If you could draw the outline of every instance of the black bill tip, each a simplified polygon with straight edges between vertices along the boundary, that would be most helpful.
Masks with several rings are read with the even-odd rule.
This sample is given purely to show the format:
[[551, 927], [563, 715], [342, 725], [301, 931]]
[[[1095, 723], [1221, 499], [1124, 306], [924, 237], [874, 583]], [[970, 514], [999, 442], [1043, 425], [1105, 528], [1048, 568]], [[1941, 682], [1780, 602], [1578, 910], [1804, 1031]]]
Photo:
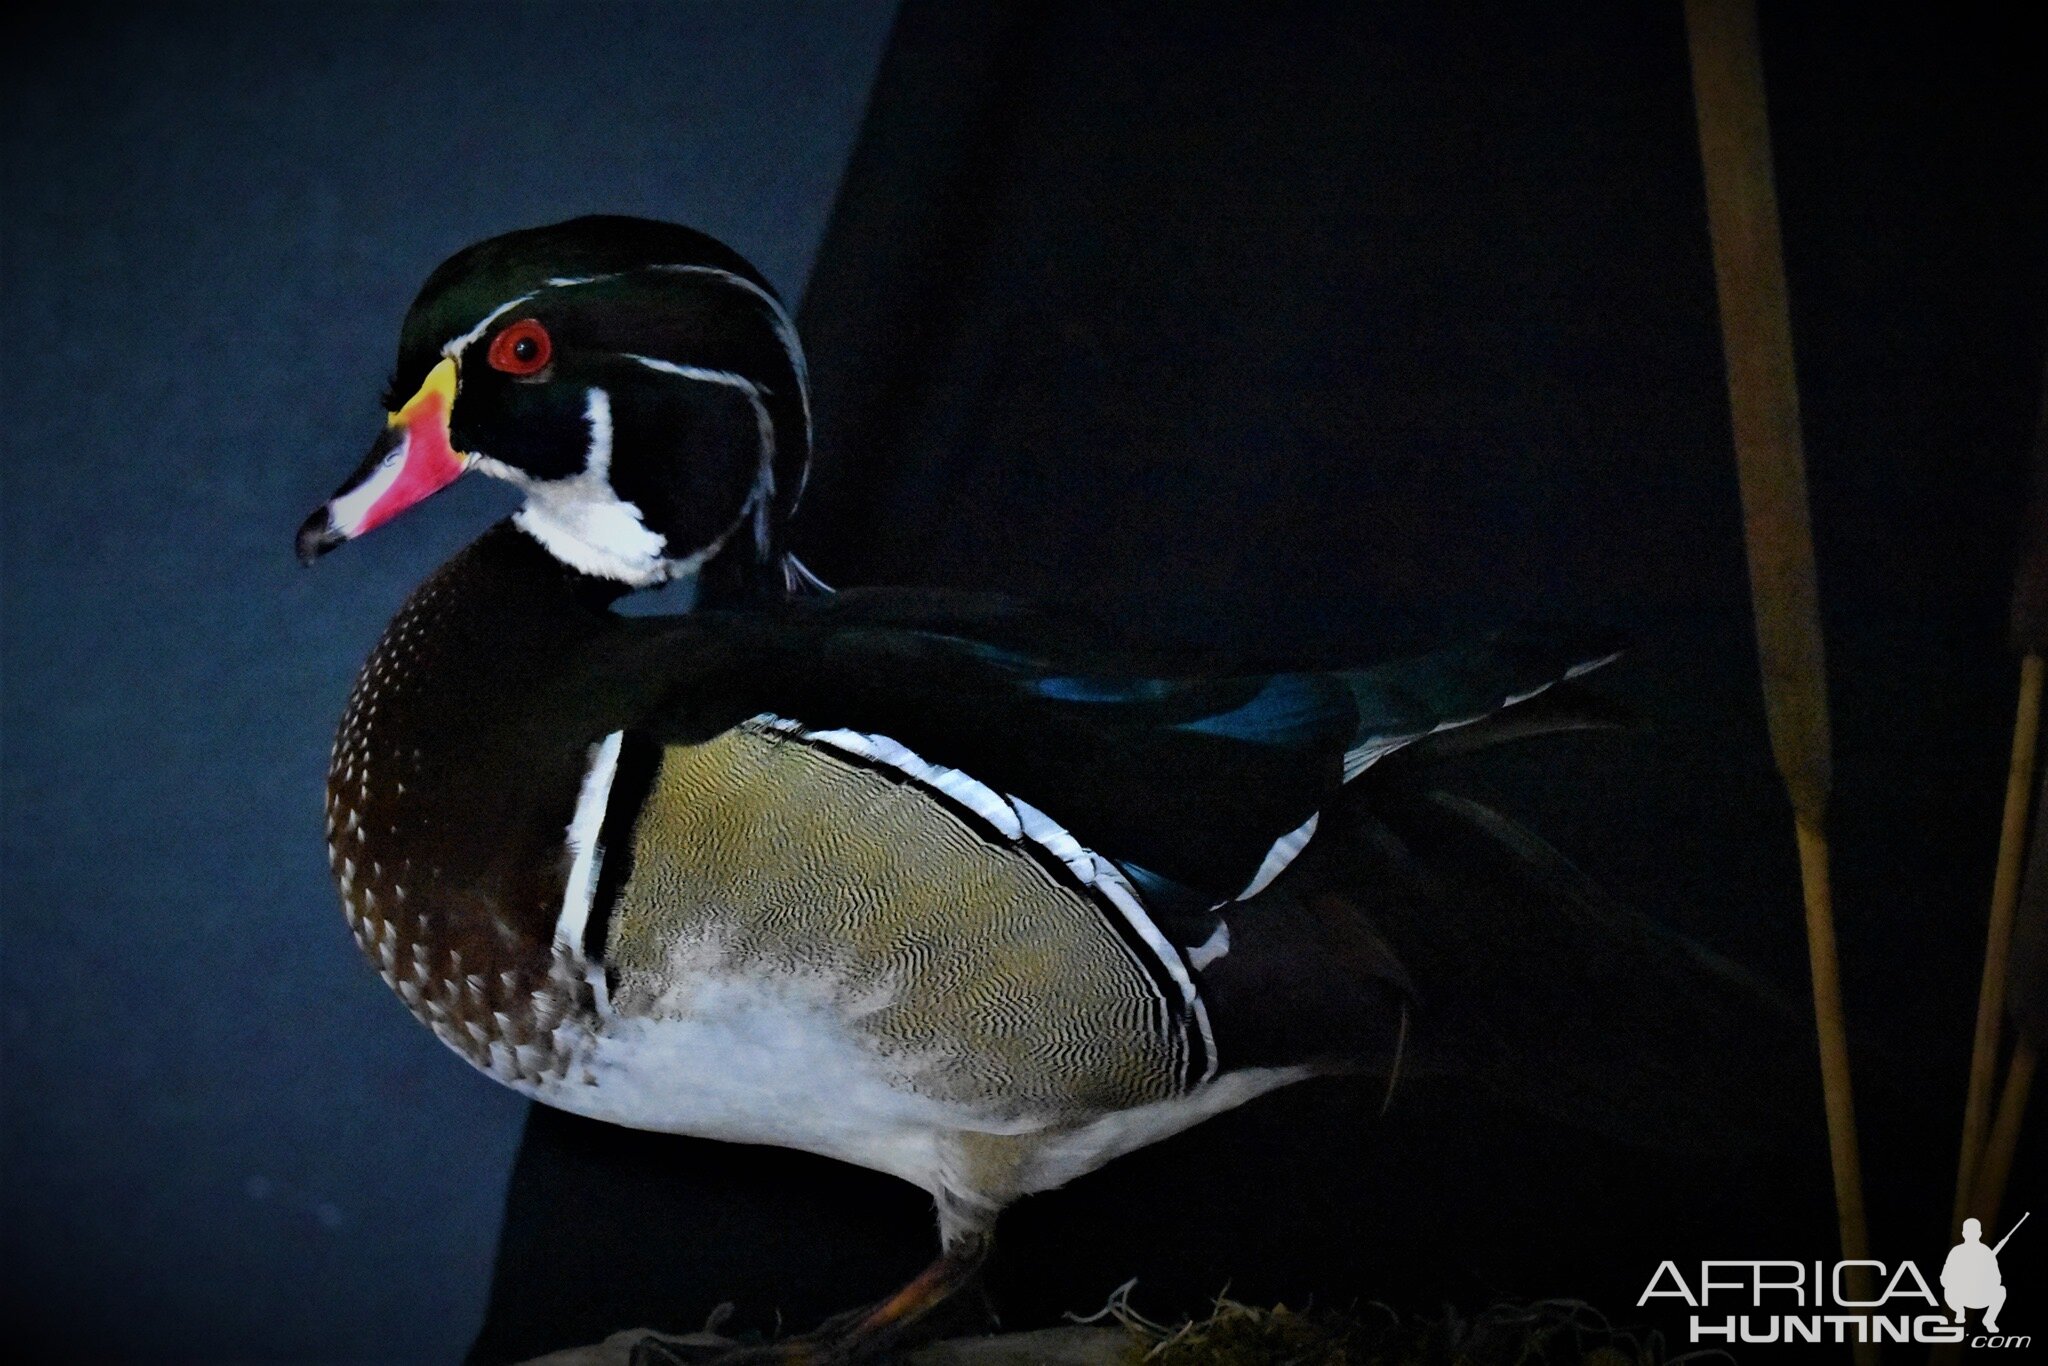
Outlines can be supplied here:
[[295, 542], [296, 554], [302, 564], [308, 566], [346, 539], [334, 526], [329, 510], [323, 507], [314, 511], [299, 528]]

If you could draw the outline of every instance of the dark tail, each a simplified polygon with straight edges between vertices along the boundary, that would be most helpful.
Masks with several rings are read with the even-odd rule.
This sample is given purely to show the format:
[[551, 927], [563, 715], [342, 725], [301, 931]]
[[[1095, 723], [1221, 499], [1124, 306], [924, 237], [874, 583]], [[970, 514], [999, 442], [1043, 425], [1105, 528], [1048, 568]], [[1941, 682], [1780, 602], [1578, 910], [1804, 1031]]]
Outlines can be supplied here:
[[1680, 1149], [1768, 1143], [1800, 1109], [1804, 1026], [1783, 996], [1737, 966], [1614, 902], [1550, 846], [1485, 804], [1446, 789], [1425, 763], [1372, 775], [1355, 786], [1318, 843], [1327, 851], [1318, 879], [1362, 912], [1413, 983], [1416, 1061], [1474, 1076], [1505, 1099], [1624, 1140]]

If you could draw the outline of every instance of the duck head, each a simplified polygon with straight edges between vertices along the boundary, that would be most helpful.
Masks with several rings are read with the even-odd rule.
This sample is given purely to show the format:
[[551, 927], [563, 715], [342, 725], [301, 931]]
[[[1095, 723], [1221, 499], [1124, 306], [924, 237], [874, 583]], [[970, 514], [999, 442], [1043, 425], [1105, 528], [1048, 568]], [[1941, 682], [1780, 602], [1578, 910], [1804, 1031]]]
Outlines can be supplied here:
[[715, 562], [729, 585], [781, 581], [780, 534], [802, 491], [810, 457], [810, 423], [803, 357], [787, 313], [766, 281], [738, 254], [703, 234], [675, 225], [624, 217], [589, 217], [493, 238], [457, 253], [432, 273], [406, 315], [382, 428], [361, 465], [300, 528], [296, 549], [305, 563], [395, 517], [471, 470], [511, 482], [528, 496], [515, 522], [570, 568], [638, 588], [700, 574]]

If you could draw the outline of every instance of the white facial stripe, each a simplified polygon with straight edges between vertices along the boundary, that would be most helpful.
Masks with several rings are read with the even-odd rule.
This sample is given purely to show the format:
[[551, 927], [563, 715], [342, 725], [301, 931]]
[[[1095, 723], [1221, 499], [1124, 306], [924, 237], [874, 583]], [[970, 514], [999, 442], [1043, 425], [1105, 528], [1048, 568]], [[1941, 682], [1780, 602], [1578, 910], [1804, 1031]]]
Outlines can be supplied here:
[[[807, 360], [790, 316], [775, 295], [741, 275], [717, 267], [685, 264], [659, 264], [650, 268], [672, 273], [702, 276], [737, 288], [753, 296], [768, 312], [771, 325], [790, 362], [797, 381], [807, 449], [814, 435], [809, 388]], [[568, 288], [608, 282], [627, 272], [583, 277], [555, 277], [546, 282], [549, 288]], [[809, 469], [806, 463], [796, 497], [799, 502], [808, 479]]]
[[608, 481], [609, 466], [613, 450], [613, 426], [609, 394], [601, 388], [593, 387], [586, 393], [586, 421], [590, 434], [586, 455], [586, 473]]
[[359, 533], [369, 512], [397, 481], [405, 463], [409, 439], [401, 438], [400, 442], [383, 460], [369, 478], [346, 494], [331, 501], [329, 511], [334, 530], [345, 536], [353, 536]]
[[772, 420], [766, 409], [763, 396], [766, 391], [751, 381], [736, 373], [680, 364], [657, 358], [628, 353], [625, 358], [656, 371], [693, 380], [733, 387], [745, 393], [754, 409], [763, 446], [771, 460], [774, 439]]
[[459, 358], [467, 346], [483, 335], [497, 319], [518, 306], [531, 300], [534, 295], [526, 294], [500, 305], [468, 332], [448, 342], [442, 349], [443, 356]]
[[[474, 467], [526, 490], [530, 501], [513, 519], [561, 561], [579, 570], [644, 588], [690, 575], [723, 550], [737, 530], [752, 518], [757, 552], [767, 556], [775, 481], [776, 432], [765, 400], [768, 390], [739, 374], [631, 354], [628, 359], [676, 377], [728, 386], [743, 391], [754, 411], [760, 443], [760, 461], [754, 486], [734, 523], [709, 544], [681, 558], [666, 558], [667, 540], [647, 527], [639, 507], [619, 497], [608, 480], [611, 440], [609, 396], [599, 389], [590, 390], [591, 452], [584, 471], [565, 480], [541, 481], [480, 453], [473, 456]], [[738, 274], [711, 266], [663, 263], [650, 269], [701, 276], [738, 288], [762, 305], [796, 375], [807, 446], [812, 430], [807, 363], [788, 314], [770, 291]], [[442, 354], [457, 358], [503, 316], [536, 296], [529, 292], [500, 305], [467, 332], [445, 344]], [[632, 271], [586, 276], [558, 276], [545, 280], [545, 289], [570, 288], [606, 283]], [[800, 501], [810, 470], [806, 461], [796, 495]]]
[[[745, 277], [716, 267], [681, 264], [660, 264], [651, 268], [673, 273], [699, 275], [733, 286], [755, 297], [768, 311], [772, 328], [784, 348], [797, 378], [807, 444], [813, 434], [807, 362], [791, 318], [773, 294]], [[448, 343], [443, 349], [443, 355], [457, 355], [507, 312], [534, 297], [530, 292], [500, 306], [468, 332]], [[582, 277], [564, 276], [545, 280], [545, 288], [571, 288], [602, 283], [619, 278], [623, 272]]]
[[703, 275], [737, 287], [755, 296], [769, 311], [773, 327], [790, 360], [799, 385], [799, 395], [804, 417], [807, 442], [812, 435], [807, 363], [792, 322], [782, 305], [773, 295], [752, 281], [731, 272], [713, 267], [690, 265], [666, 265], [655, 268], [673, 272]]

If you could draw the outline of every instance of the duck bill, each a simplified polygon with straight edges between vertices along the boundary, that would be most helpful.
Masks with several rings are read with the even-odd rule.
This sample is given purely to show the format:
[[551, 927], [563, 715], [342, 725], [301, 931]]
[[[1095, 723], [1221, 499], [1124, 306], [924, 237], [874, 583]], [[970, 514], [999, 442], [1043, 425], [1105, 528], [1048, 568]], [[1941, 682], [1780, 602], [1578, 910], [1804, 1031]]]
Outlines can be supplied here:
[[363, 461], [326, 504], [314, 511], [301, 526], [295, 543], [300, 560], [308, 565], [334, 547], [380, 526], [454, 481], [469, 468], [471, 457], [453, 449], [449, 424], [456, 386], [455, 360], [443, 359], [435, 366], [414, 396], [388, 417], [386, 426]]

